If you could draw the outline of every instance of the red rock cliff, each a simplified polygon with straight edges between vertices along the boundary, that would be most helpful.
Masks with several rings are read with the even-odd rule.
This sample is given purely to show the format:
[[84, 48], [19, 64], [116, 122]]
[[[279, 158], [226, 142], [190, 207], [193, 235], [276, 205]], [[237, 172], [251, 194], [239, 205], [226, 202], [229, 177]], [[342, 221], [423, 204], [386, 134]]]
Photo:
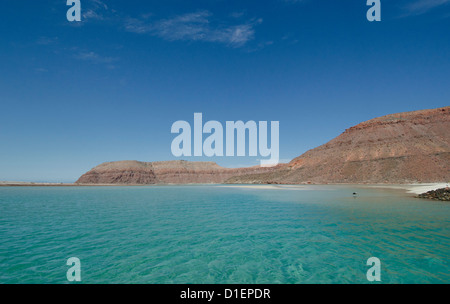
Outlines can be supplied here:
[[268, 168], [256, 167], [233, 169], [223, 168], [213, 162], [164, 161], [159, 162], [119, 161], [104, 163], [94, 168], [80, 177], [76, 183], [81, 184], [162, 184], [173, 183], [177, 184], [194, 183], [222, 183], [231, 177], [247, 174], [266, 172], [274, 169]]
[[309, 182], [318, 183], [378, 183], [441, 182], [450, 180], [450, 106], [438, 109], [399, 113], [376, 118], [359, 124], [346, 130], [343, 134], [323, 145], [307, 152], [291, 161], [287, 168], [275, 171], [268, 174], [262, 174], [232, 178], [227, 182], [238, 183], [305, 183]]
[[80, 177], [77, 183], [86, 184], [145, 184], [168, 183], [276, 183], [286, 184], [307, 183], [381, 183], [446, 182], [450, 180], [450, 107], [394, 114], [366, 121], [348, 129], [341, 135], [321, 146], [311, 150], [296, 158], [286, 165], [280, 165], [274, 168], [265, 168], [257, 167], [234, 169], [223, 168], [212, 162], [195, 162], [179, 161], [157, 162], [120, 161], [101, 164]]

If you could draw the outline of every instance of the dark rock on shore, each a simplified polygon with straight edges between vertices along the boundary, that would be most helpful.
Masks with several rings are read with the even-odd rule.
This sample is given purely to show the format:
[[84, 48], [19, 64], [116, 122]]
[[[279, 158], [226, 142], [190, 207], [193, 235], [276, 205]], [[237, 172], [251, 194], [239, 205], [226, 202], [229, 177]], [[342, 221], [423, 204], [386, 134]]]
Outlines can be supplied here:
[[417, 196], [418, 198], [429, 199], [444, 201], [450, 201], [450, 189], [448, 186], [447, 188], [443, 188], [426, 192]]

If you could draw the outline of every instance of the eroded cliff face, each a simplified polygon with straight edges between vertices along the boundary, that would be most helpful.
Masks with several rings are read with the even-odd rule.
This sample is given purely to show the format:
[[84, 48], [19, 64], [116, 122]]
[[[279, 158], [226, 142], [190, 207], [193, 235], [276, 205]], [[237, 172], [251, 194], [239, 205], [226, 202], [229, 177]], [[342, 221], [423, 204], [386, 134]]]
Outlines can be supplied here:
[[287, 167], [266, 174], [248, 175], [232, 178], [226, 182], [233, 183], [309, 183], [400, 183], [450, 181], [450, 107], [435, 109], [401, 113], [389, 115], [367, 121], [350, 128], [338, 137], [319, 147], [309, 151], [291, 161]]
[[231, 177], [246, 174], [251, 174], [264, 172], [268, 172], [274, 169], [257, 167], [232, 169], [224, 168], [213, 162], [164, 161], [158, 162], [119, 161], [104, 163], [94, 168], [80, 177], [76, 183], [81, 184], [165, 184], [172, 183], [176, 184], [199, 183], [222, 183]]
[[450, 180], [450, 107], [394, 114], [366, 121], [348, 129], [341, 135], [321, 146], [311, 150], [294, 159], [288, 164], [282, 164], [273, 168], [256, 167], [233, 169], [223, 168], [212, 162], [198, 162], [178, 161], [156, 162], [120, 161], [101, 164], [80, 177], [77, 183], [84, 184], [161, 184], [174, 183], [178, 184], [195, 183], [264, 183], [287, 184], [316, 183], [399, 183], [428, 182], [445, 182]]

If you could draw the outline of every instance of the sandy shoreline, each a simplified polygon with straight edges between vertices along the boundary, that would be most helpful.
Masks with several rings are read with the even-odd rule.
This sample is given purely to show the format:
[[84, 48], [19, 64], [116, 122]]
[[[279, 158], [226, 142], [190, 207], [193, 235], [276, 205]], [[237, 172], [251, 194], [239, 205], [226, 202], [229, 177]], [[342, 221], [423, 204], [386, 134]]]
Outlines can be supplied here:
[[251, 184], [156, 184], [152, 185], [116, 184], [85, 184], [63, 183], [41, 183], [19, 182], [0, 181], [0, 187], [77, 187], [112, 186], [171, 186], [178, 185], [182, 186], [193, 185], [208, 185], [220, 187], [268, 190], [293, 190], [300, 191], [315, 190], [317, 186], [348, 186], [363, 187], [376, 188], [393, 189], [404, 190], [408, 193], [417, 195], [423, 193], [433, 190], [448, 187], [449, 183], [432, 183], [410, 184], [326, 184], [304, 185], [301, 184], [297, 185], [280, 185], [258, 184], [259, 185]]
[[447, 187], [450, 185], [447, 183], [426, 183], [422, 184], [416, 184], [394, 185], [374, 185], [370, 187], [379, 188], [398, 189], [402, 189], [407, 191], [407, 193], [416, 194], [416, 195], [424, 193], [429, 191]]
[[283, 190], [315, 190], [314, 186], [338, 186], [340, 185], [345, 186], [366, 187], [370, 188], [391, 189], [405, 190], [408, 193], [418, 195], [429, 191], [448, 187], [449, 183], [425, 183], [423, 184], [334, 184], [300, 185], [222, 185], [225, 187], [245, 188], [250, 189], [260, 189]]

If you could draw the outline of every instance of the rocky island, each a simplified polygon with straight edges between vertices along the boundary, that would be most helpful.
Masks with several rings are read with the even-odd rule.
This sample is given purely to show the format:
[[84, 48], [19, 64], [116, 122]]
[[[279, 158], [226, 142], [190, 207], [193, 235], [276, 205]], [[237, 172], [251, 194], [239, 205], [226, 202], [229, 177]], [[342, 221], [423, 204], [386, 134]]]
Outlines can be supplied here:
[[270, 168], [264, 167], [255, 167], [231, 169], [222, 167], [213, 162], [198, 162], [178, 161], [156, 162], [123, 161], [103, 163], [81, 176], [76, 183], [81, 184], [161, 184], [174, 183], [178, 184], [201, 183], [262, 184], [349, 183], [392, 183], [392, 184], [445, 182], [450, 180], [450, 107], [436, 109], [399, 113], [372, 119], [347, 129], [340, 135], [322, 146], [313, 149], [294, 159], [289, 163]]
[[273, 168], [254, 166], [256, 167], [230, 169], [222, 167], [213, 162], [192, 162], [180, 160], [178, 161], [144, 162], [136, 161], [120, 161], [103, 163], [84, 174], [77, 180], [76, 184], [179, 184], [206, 183], [223, 183], [230, 178], [244, 174], [249, 175], [259, 173], [266, 173], [286, 165], [279, 165]]

